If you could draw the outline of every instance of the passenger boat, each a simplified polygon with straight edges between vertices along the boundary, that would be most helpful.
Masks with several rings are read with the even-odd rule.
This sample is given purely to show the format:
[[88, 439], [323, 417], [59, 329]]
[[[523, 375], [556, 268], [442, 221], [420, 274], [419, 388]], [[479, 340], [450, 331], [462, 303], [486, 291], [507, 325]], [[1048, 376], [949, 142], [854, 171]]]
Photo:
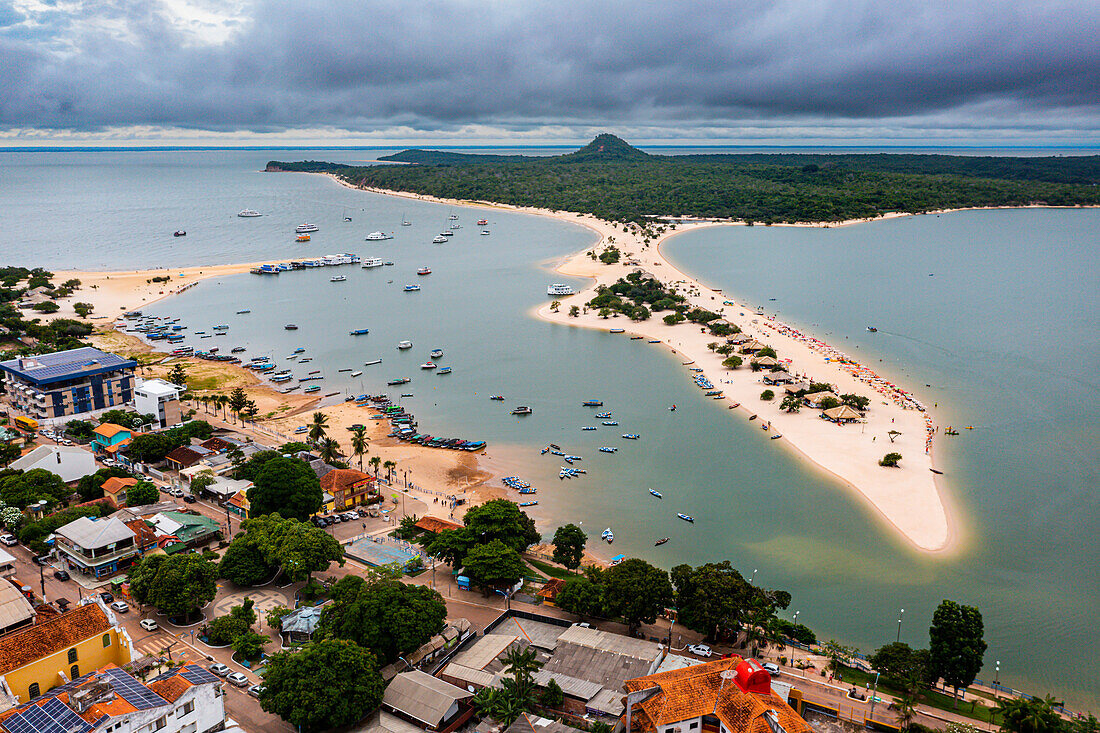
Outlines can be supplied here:
[[296, 226], [295, 232], [300, 234], [305, 233], [317, 232], [320, 228], [316, 225], [307, 223]]
[[258, 217], [262, 215], [260, 212], [254, 210], [248, 209], [244, 209], [237, 214], [238, 217], [247, 218]]
[[488, 223], [486, 219], [480, 219], [475, 223], [479, 226], [484, 226]]
[[517, 415], [523, 415], [532, 414], [533, 410], [528, 406], [518, 406], [512, 410], [510, 414]]
[[365, 366], [373, 365], [378, 364], [382, 362], [382, 359], [375, 359], [377, 360], [373, 360], [365, 362], [364, 363]]
[[298, 328], [297, 324], [289, 323], [284, 326], [285, 331], [286, 330], [297, 330]]
[[295, 241], [300, 243], [307, 242], [311, 241], [311, 236], [308, 234], [300, 234], [296, 236]]
[[431, 274], [432, 270], [428, 267], [425, 266], [418, 269], [416, 274], [422, 276]]
[[610, 545], [614, 540], [614, 536], [613, 532], [609, 526], [601, 534], [601, 539], [605, 540]]
[[388, 235], [383, 232], [379, 231], [375, 231], [370, 233], [365, 237], [366, 241], [383, 241], [395, 238], [391, 235]]
[[604, 404], [602, 400], [591, 399], [593, 400], [586, 400], [582, 402], [582, 406], [589, 407], [600, 407]]
[[380, 258], [368, 258], [362, 262], [361, 268], [368, 269], [383, 266], [383, 260]]
[[448, 374], [452, 373], [452, 368], [450, 367], [443, 367], [436, 373], [439, 374]]
[[639, 439], [640, 436], [637, 434], [624, 434], [623, 433], [622, 438], [626, 439], [635, 440]]
[[404, 292], [416, 292], [421, 290], [420, 286], [416, 284], [409, 285], [404, 285]]
[[338, 275], [330, 278], [330, 282], [343, 282], [347, 280], [346, 276], [342, 275]]
[[442, 235], [439, 235], [433, 238], [432, 242], [436, 244], [446, 243], [447, 241], [446, 237]]
[[431, 351], [430, 355], [432, 359], [439, 359], [443, 357], [444, 353], [442, 349], [435, 348]]
[[659, 546], [664, 544], [668, 542], [670, 538], [666, 537], [664, 538], [659, 539], [655, 542], [655, 546]]
[[504, 396], [500, 395], [493, 395], [495, 396], [490, 396], [490, 400], [498, 401], [502, 401], [505, 399]]
[[436, 368], [436, 366], [433, 362], [429, 361], [420, 365], [420, 368], [426, 370], [431, 370]]
[[663, 498], [663, 496], [660, 492], [653, 489], [649, 489], [649, 493], [655, 497], [658, 498]]
[[174, 237], [182, 237], [187, 235], [185, 234], [187, 234], [185, 230], [176, 230], [173, 234]]
[[574, 290], [570, 285], [558, 283], [553, 283], [547, 287], [547, 295], [554, 296], [563, 296], [575, 294]]
[[388, 381], [387, 384], [389, 386], [397, 386], [409, 383], [412, 380], [409, 378], [398, 378]]
[[403, 340], [396, 345], [399, 350], [404, 350], [411, 349], [413, 345], [411, 341]]
[[360, 335], [365, 335], [369, 333], [369, 329], [365, 328], [359, 328], [361, 329], [356, 329], [349, 332], [349, 335], [355, 336]]
[[694, 523], [693, 517], [681, 513], [677, 513], [677, 517], [681, 519], [690, 523]]
[[613, 453], [617, 452], [617, 448], [604, 446], [597, 449], [601, 452], [608, 453]]

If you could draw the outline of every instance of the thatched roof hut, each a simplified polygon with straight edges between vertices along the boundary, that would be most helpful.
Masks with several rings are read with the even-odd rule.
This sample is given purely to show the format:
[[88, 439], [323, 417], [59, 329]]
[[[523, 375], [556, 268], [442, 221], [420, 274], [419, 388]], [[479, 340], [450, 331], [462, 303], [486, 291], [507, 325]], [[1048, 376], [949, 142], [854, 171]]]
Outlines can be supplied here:
[[825, 410], [822, 414], [823, 418], [837, 423], [858, 421], [862, 416], [855, 409], [848, 405], [840, 405], [840, 406]]
[[828, 390], [805, 395], [804, 399], [806, 403], [813, 407], [820, 407], [822, 401], [828, 398], [839, 400], [839, 396]]
[[754, 339], [741, 344], [741, 349], [742, 353], [751, 353], [763, 349], [766, 345]]
[[763, 368], [770, 368], [780, 365], [776, 358], [769, 356], [765, 356], [753, 361], [753, 364]]

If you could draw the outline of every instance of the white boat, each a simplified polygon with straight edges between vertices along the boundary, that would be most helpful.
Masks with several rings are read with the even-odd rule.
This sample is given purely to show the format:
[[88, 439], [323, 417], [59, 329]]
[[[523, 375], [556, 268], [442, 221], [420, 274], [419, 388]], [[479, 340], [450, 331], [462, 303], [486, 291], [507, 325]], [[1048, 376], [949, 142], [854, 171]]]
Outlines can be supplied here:
[[613, 543], [614, 539], [614, 535], [610, 527], [607, 527], [601, 534], [601, 539], [605, 540], [609, 544]]
[[444, 353], [442, 349], [433, 349], [430, 353], [430, 357], [433, 359], [439, 359], [443, 357]]
[[416, 292], [421, 290], [420, 285], [416, 284], [410, 285], [404, 285], [404, 292]]
[[412, 223], [410, 221], [406, 220], [404, 214], [402, 216], [401, 226], [411, 226]]
[[315, 232], [319, 230], [319, 227], [316, 225], [307, 223], [296, 226], [295, 232], [300, 234], [305, 233]]
[[436, 244], [445, 243], [448, 241], [446, 237], [442, 235], [438, 235], [431, 241]]
[[411, 349], [413, 345], [411, 341], [403, 340], [398, 343], [397, 348], [403, 350]]
[[429, 361], [420, 365], [421, 369], [429, 370], [437, 368], [433, 362]]
[[367, 269], [379, 267], [383, 267], [383, 260], [380, 258], [368, 258], [363, 261], [361, 266], [363, 269]]
[[342, 275], [338, 275], [330, 278], [330, 282], [343, 282], [347, 280], [346, 276]]
[[547, 287], [547, 295], [554, 296], [562, 296], [575, 294], [574, 288], [566, 284], [554, 283]]
[[480, 231], [481, 236], [486, 236], [490, 235], [490, 230], [486, 230], [488, 229]]
[[447, 237], [453, 236], [454, 232], [449, 230], [445, 230], [440, 233], [440, 236]]
[[[376, 359], [370, 361], [364, 362], [365, 367], [366, 366], [378, 364], [382, 362], [382, 359]], [[411, 348], [411, 343], [410, 346]]]
[[244, 209], [237, 214], [238, 217], [247, 218], [263, 216], [260, 212], [254, 210], [248, 209]]
[[452, 221], [456, 221], [459, 219], [458, 215], [452, 214], [448, 218]]
[[393, 235], [388, 235], [383, 232], [379, 231], [375, 231], [368, 234], [365, 239], [368, 241], [382, 241], [392, 239], [394, 238]]

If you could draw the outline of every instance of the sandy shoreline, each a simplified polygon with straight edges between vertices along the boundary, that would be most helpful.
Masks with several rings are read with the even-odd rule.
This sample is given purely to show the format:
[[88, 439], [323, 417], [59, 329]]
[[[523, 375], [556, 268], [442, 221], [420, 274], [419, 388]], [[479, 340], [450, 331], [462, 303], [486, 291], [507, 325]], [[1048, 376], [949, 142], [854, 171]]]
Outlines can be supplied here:
[[[722, 405], [740, 405], [729, 413], [734, 420], [756, 415], [755, 425], [770, 424], [773, 428], [761, 432], [761, 450], [788, 449], [838, 479], [864, 501], [868, 507], [915, 548], [924, 552], [947, 553], [961, 546], [956, 512], [932, 472], [934, 452], [925, 448], [928, 413], [902, 407], [873, 390], [867, 379], [859, 380], [850, 365], [842, 367], [833, 357], [827, 363], [822, 345], [772, 319], [756, 315], [754, 309], [680, 271], [661, 254], [661, 245], [674, 235], [708, 226], [744, 225], [736, 222], [681, 223], [646, 246], [639, 234], [590, 216], [487, 202], [448, 200], [424, 195], [353, 186], [329, 174], [323, 174], [341, 186], [382, 194], [470, 208], [511, 211], [550, 217], [586, 227], [601, 237], [597, 244], [564, 259], [556, 270], [562, 274], [592, 280], [581, 293], [564, 298], [560, 312], [550, 312], [549, 300], [531, 315], [551, 322], [597, 329], [623, 328], [628, 335], [642, 336], [638, 347], [671, 349], [723, 391]], [[569, 305], [582, 305], [594, 296], [596, 286], [609, 284], [639, 267], [688, 296], [691, 303], [722, 314], [749, 335], [775, 348], [792, 372], [837, 385], [841, 393], [852, 392], [873, 398], [865, 423], [840, 427], [819, 419], [817, 410], [805, 408], [795, 415], [779, 411], [779, 398], [767, 403], [760, 400], [762, 373], [753, 373], [746, 365], [732, 371], [721, 366], [722, 357], [707, 350], [707, 344], [721, 339], [699, 331], [692, 323], [667, 326], [657, 316], [639, 323], [620, 317], [603, 320], [595, 312], [569, 318]], [[372, 425], [372, 454], [396, 462], [399, 476], [409, 469], [409, 481], [477, 502], [507, 494], [503, 488], [485, 485], [493, 476], [479, 466], [474, 456], [404, 444], [385, 437], [386, 431], [361, 408], [339, 404], [321, 408], [332, 424], [329, 432], [347, 450], [346, 427], [357, 422]], [[137, 309], [187, 289], [203, 279], [246, 272], [258, 263], [120, 272], [59, 272], [57, 276], [79, 278], [84, 286], [69, 300], [94, 303], [94, 316], [114, 318], [126, 310]], [[269, 427], [286, 436], [306, 421], [313, 407], [299, 406], [268, 422]], [[624, 256], [620, 263], [608, 266], [591, 259], [587, 253], [601, 249], [611, 237]], [[903, 454], [901, 468], [887, 469], [877, 465], [878, 459], [891, 450]], [[787, 226], [849, 226], [875, 218], [824, 224], [799, 224]], [[256, 387], [270, 392], [277, 401], [284, 395], [256, 379]], [[446, 517], [447, 511], [429, 500], [428, 512]], [[70, 301], [53, 317], [73, 317]], [[156, 274], [172, 276], [169, 283], [147, 282]], [[887, 431], [901, 432], [891, 444]], [[911, 214], [891, 214], [880, 218], [895, 218]], [[783, 437], [767, 440], [774, 431]], [[772, 388], [781, 398], [782, 387]]]

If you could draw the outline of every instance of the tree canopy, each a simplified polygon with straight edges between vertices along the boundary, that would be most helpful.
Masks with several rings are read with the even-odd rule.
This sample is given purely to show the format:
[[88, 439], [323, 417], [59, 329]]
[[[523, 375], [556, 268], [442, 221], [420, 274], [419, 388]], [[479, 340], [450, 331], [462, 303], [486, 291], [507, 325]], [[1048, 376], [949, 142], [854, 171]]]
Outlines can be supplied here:
[[180, 553], [173, 555], [150, 555], [131, 567], [128, 573], [131, 595], [141, 603], [152, 606], [171, 616], [189, 616], [214, 599], [216, 592], [217, 565], [197, 554]]
[[586, 534], [577, 525], [570, 523], [557, 528], [554, 534], [553, 541], [554, 550], [553, 555], [553, 560], [563, 565], [570, 570], [574, 570], [580, 566], [587, 538]]
[[518, 552], [497, 538], [490, 542], [472, 547], [467, 554], [463, 566], [463, 572], [471, 579], [472, 583], [486, 590], [515, 585], [524, 575], [526, 568]]
[[294, 582], [308, 580], [312, 573], [326, 570], [333, 561], [343, 564], [343, 548], [335, 538], [308, 522], [303, 522], [274, 513], [243, 520], [242, 531], [231, 543], [219, 565], [219, 572], [225, 577], [241, 585], [252, 585], [271, 578], [274, 569], [279, 568]]
[[610, 614], [625, 618], [632, 636], [642, 623], [653, 623], [662, 612], [673, 603], [673, 592], [668, 573], [638, 558], [630, 558], [602, 573], [602, 580], [605, 591], [605, 605]]
[[558, 593], [555, 603], [558, 607], [570, 613], [586, 618], [598, 617], [604, 615], [604, 596], [602, 584], [584, 576], [578, 576], [569, 579]]
[[277, 512], [284, 517], [306, 520], [321, 507], [322, 493], [319, 480], [309, 465], [300, 459], [277, 456], [268, 460], [259, 468], [247, 493], [250, 505], [250, 516], [256, 517]]
[[24, 508], [41, 500], [45, 500], [51, 507], [62, 502], [71, 495], [72, 491], [59, 476], [44, 469], [36, 468], [25, 472], [17, 469], [5, 469], [0, 472], [0, 498], [6, 505]]
[[980, 670], [987, 645], [984, 639], [984, 625], [981, 613], [977, 608], [960, 604], [944, 599], [936, 609], [929, 632], [930, 640], [930, 667], [934, 678], [941, 678], [956, 690], [956, 706], [959, 688], [968, 686], [973, 681]]
[[534, 521], [521, 510], [516, 503], [505, 499], [497, 499], [469, 509], [464, 516], [465, 530], [480, 544], [485, 544], [497, 539], [518, 552], [523, 552], [531, 545], [540, 541], [541, 535], [535, 528]]
[[727, 560], [720, 563], [708, 563], [693, 569], [686, 564], [674, 567], [671, 572], [672, 583], [675, 587], [675, 597], [679, 622], [713, 640], [719, 630], [737, 629], [752, 606], [752, 600], [760, 594]]

